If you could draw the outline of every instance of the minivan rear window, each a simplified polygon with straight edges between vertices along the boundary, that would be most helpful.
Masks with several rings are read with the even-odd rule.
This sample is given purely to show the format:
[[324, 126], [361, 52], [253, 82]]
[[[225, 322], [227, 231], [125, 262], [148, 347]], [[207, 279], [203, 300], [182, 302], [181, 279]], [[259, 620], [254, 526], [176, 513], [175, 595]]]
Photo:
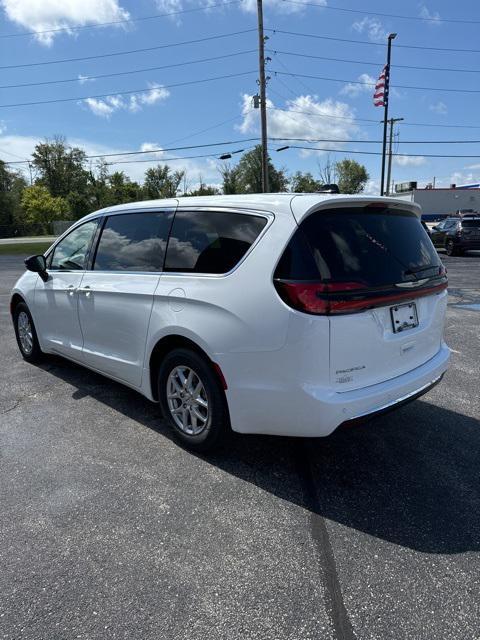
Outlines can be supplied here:
[[356, 282], [371, 287], [393, 284], [438, 274], [441, 262], [427, 234], [416, 215], [408, 210], [371, 206], [322, 210], [310, 215], [304, 220], [284, 253], [275, 273], [276, 278], [309, 280], [320, 279], [324, 282]]
[[480, 218], [478, 219], [462, 220], [462, 224], [461, 222], [463, 228], [480, 228]]

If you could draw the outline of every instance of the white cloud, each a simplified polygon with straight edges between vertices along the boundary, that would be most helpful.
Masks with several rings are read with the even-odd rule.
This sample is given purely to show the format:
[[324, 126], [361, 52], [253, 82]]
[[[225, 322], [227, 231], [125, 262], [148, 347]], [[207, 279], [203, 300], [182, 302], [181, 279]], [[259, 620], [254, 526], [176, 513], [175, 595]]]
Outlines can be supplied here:
[[419, 17], [420, 17], [426, 21], [431, 25], [436, 26], [441, 26], [441, 18], [439, 13], [435, 11], [430, 12], [426, 5], [422, 5], [419, 13]]
[[449, 184], [467, 184], [478, 181], [478, 175], [471, 172], [465, 173], [466, 172], [456, 171], [458, 172], [453, 172], [448, 183]]
[[429, 108], [432, 111], [440, 115], [445, 115], [449, 112], [445, 103], [441, 101], [437, 101], [439, 102], [430, 105]]
[[380, 181], [375, 179], [369, 179], [366, 184], [364, 190], [363, 189], [362, 195], [367, 195], [376, 196], [380, 195]]
[[364, 17], [363, 19], [353, 23], [352, 28], [360, 34], [365, 33], [370, 41], [375, 42], [385, 42], [388, 36], [388, 32], [384, 28], [380, 20], [376, 18]]
[[[273, 101], [267, 100], [269, 128], [269, 136], [278, 138], [339, 139], [349, 139], [358, 129], [354, 121], [354, 114], [349, 105], [329, 98], [320, 102], [316, 96], [304, 95], [287, 102], [283, 110], [276, 110]], [[248, 95], [243, 95], [243, 122], [237, 127], [243, 134], [259, 131], [259, 111], [251, 108], [252, 97]], [[321, 146], [326, 149], [339, 148], [339, 143], [322, 142]]]
[[115, 111], [122, 110], [126, 110], [132, 112], [137, 112], [141, 110], [143, 106], [150, 106], [156, 103], [167, 99], [170, 95], [169, 90], [158, 84], [154, 83], [150, 83], [150, 90], [138, 93], [125, 97], [119, 95], [109, 96], [103, 99], [91, 98], [87, 98], [79, 103], [83, 103], [96, 115], [102, 117], [109, 118]]
[[0, 0], [2, 6], [8, 19], [29, 31], [37, 32], [35, 37], [41, 43], [50, 47], [55, 36], [62, 32], [53, 32], [41, 33], [41, 32], [58, 29], [66, 29], [69, 34], [75, 33], [70, 29], [80, 26], [125, 20], [129, 19], [130, 14], [120, 6], [118, 0], [51, 0]]
[[[284, 13], [293, 13], [302, 11], [303, 9], [302, 4], [289, 4], [280, 0], [264, 0], [263, 4], [264, 7], [274, 9]], [[245, 12], [256, 13], [257, 11], [257, 0], [244, 0], [241, 6]], [[316, 5], [321, 6], [327, 6], [327, 0], [316, 0]]]
[[149, 142], [145, 142], [141, 144], [140, 149], [142, 151], [148, 151], [152, 152], [150, 156], [157, 158], [161, 158], [165, 153], [159, 143]]
[[[160, 12], [166, 14], [174, 13], [193, 7], [199, 6], [198, 0], [156, 0], [156, 4]], [[271, 9], [286, 14], [303, 12], [304, 8], [301, 4], [289, 3], [279, 0], [263, 0], [263, 4], [264, 8]], [[243, 0], [240, 7], [244, 12], [257, 14], [257, 0]], [[218, 0], [207, 0], [206, 2], [202, 2], [201, 6], [207, 7], [211, 5], [218, 5]], [[181, 16], [173, 15], [170, 18], [177, 24], [181, 24]], [[327, 6], [327, 0], [317, 0], [317, 6]]]
[[94, 79], [89, 77], [90, 76], [86, 76], [79, 74], [78, 77], [78, 81], [80, 85], [82, 85], [88, 82], [92, 82], [96, 81]]
[[426, 158], [422, 156], [418, 156], [412, 157], [401, 155], [396, 155], [393, 159], [393, 163], [399, 166], [405, 167], [408, 166], [419, 166], [425, 164]]
[[357, 77], [360, 84], [348, 83], [341, 89], [340, 94], [349, 96], [350, 97], [355, 97], [365, 92], [374, 94], [373, 93], [376, 82], [376, 79], [366, 73], [364, 73]]

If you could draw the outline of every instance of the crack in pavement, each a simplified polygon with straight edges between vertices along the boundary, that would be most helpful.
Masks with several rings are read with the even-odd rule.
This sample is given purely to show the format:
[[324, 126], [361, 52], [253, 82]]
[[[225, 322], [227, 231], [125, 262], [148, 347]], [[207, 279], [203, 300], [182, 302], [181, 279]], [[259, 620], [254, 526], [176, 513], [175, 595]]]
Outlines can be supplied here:
[[319, 557], [325, 591], [325, 603], [327, 612], [331, 620], [337, 640], [357, 640], [353, 629], [343, 598], [334, 555], [324, 517], [319, 514], [319, 503], [310, 463], [309, 452], [306, 441], [297, 441], [294, 446], [294, 454], [297, 471], [301, 480], [304, 496], [304, 505], [310, 512], [310, 519], [311, 535]]

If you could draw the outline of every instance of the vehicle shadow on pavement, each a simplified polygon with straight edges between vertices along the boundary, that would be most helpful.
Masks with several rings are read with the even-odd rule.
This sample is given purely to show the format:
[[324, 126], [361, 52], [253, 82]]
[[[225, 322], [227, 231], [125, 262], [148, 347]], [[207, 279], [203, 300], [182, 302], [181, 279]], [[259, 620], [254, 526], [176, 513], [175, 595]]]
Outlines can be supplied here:
[[[327, 438], [310, 440], [233, 434], [223, 449], [207, 456], [192, 453], [209, 465], [213, 465], [282, 499], [314, 512], [325, 518], [376, 537], [420, 552], [450, 554], [480, 550], [480, 421], [432, 404], [426, 396], [394, 412], [362, 425], [341, 428]], [[172, 434], [159, 415], [159, 408], [135, 392], [55, 356], [41, 367], [76, 388], [72, 396], [73, 400], [89, 396], [169, 439], [174, 439]], [[314, 500], [306, 498], [311, 489], [305, 488], [305, 469], [313, 487]]]

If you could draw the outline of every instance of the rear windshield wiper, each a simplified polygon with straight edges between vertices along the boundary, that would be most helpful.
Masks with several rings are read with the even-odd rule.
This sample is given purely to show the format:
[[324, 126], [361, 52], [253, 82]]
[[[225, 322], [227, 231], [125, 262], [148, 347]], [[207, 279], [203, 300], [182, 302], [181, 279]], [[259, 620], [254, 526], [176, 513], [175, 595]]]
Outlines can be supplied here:
[[415, 275], [424, 271], [434, 269], [438, 269], [439, 265], [429, 265], [429, 266], [413, 268], [414, 269], [409, 269], [405, 271], [405, 275]]

